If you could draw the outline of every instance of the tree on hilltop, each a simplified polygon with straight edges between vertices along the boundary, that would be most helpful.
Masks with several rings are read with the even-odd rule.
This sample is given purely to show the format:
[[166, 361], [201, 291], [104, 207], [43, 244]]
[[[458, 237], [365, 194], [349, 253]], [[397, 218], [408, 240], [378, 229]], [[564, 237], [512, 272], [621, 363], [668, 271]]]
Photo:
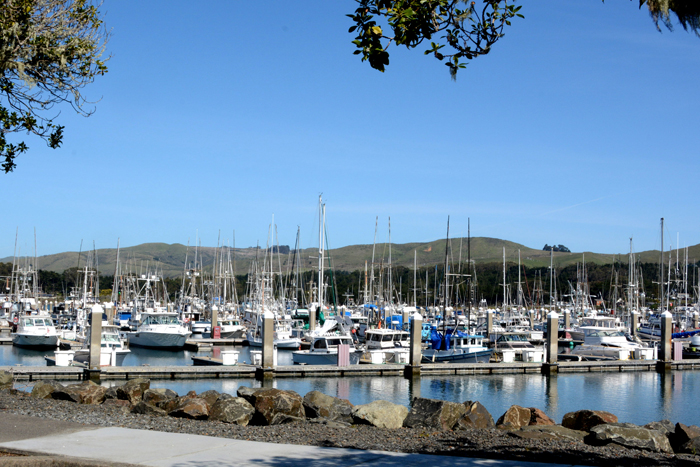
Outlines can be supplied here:
[[5, 0], [0, 8], [0, 126], [0, 159], [5, 173], [14, 171], [16, 157], [27, 151], [28, 147], [24, 141], [14, 143], [7, 140], [10, 134], [24, 132], [40, 137], [53, 149], [58, 148], [62, 141], [64, 127], [54, 122], [59, 112], [53, 109], [55, 105], [65, 103], [80, 115], [89, 116], [95, 111], [91, 103], [81, 94], [81, 90], [98, 76], [107, 72], [106, 62], [109, 58], [102, 58], [109, 36], [103, 25], [98, 8], [101, 4], [95, 4], [90, 0]]

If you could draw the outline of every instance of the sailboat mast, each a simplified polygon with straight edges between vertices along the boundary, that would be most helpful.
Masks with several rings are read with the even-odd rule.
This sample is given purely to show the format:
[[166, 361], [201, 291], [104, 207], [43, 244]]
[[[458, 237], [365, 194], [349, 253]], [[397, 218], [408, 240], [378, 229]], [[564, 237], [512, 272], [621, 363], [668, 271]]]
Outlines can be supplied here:
[[664, 267], [663, 263], [664, 249], [664, 218], [661, 218], [661, 245], [660, 268], [660, 280], [659, 284], [660, 290], [660, 312], [663, 312], [664, 308]]

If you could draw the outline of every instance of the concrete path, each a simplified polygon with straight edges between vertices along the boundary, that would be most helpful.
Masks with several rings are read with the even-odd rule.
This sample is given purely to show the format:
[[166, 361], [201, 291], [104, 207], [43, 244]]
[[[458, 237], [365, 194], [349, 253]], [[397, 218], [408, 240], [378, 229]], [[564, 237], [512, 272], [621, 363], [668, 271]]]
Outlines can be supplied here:
[[110, 427], [100, 428], [18, 415], [0, 414], [0, 448], [49, 456], [63, 456], [94, 461], [102, 465], [111, 463], [156, 466], [160, 467], [249, 466], [296, 467], [303, 465], [327, 467], [373, 466], [406, 467], [420, 466], [439, 467], [532, 467], [549, 465], [538, 463], [400, 453], [266, 443], [218, 438], [205, 436]]

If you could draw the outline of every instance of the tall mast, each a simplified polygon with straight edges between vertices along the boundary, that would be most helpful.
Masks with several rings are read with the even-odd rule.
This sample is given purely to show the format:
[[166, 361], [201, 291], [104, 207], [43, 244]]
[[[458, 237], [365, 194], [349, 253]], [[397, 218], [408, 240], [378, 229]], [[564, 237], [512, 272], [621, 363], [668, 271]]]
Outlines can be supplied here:
[[391, 241], [391, 231], [390, 216], [388, 222], [389, 247], [388, 268], [388, 297], [390, 306], [393, 302], [393, 292], [391, 259], [392, 248]]
[[323, 228], [325, 220], [325, 207], [322, 202], [322, 196], [319, 196], [319, 253], [318, 257], [319, 261], [318, 270], [318, 291], [319, 307], [322, 312], [323, 308], [324, 296], [323, 279], [324, 255], [324, 228]]
[[664, 250], [664, 218], [661, 218], [661, 246], [660, 269], [660, 312], [664, 312], [664, 266], [663, 262]]
[[416, 307], [417, 305], [417, 299], [416, 294], [417, 290], [416, 285], [417, 280], [416, 274], [417, 276], [417, 250], [414, 250], [414, 283], [413, 290], [414, 294], [413, 301], [413, 306]]

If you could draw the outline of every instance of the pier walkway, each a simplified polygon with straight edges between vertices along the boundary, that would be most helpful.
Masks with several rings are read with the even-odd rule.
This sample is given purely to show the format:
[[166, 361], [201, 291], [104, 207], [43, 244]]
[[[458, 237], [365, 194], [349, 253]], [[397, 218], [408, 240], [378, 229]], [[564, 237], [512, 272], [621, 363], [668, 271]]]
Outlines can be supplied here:
[[296, 467], [300, 465], [309, 465], [325, 467], [376, 466], [416, 467], [420, 466], [443, 467], [538, 467], [552, 464], [516, 461], [375, 451], [255, 442], [223, 438], [112, 427], [99, 427], [0, 412], [0, 451], [11, 452], [34, 456], [29, 458], [15, 457], [0, 457], [0, 465], [25, 466], [61, 466], [76, 465], [84, 467], [112, 467], [142, 465], [162, 467], [253, 466]]
[[[262, 369], [248, 364], [239, 364], [228, 366], [158, 366], [104, 367], [98, 372], [93, 372], [93, 376], [101, 380], [126, 380], [138, 378], [159, 379], [251, 379], [259, 377]], [[407, 367], [403, 365], [393, 364], [373, 365], [362, 364], [342, 367], [327, 365], [294, 365], [278, 366], [266, 372], [266, 376], [276, 378], [387, 376], [405, 376]], [[470, 363], [454, 364], [446, 363], [424, 364], [420, 367], [420, 376], [447, 375], [523, 374], [538, 374], [544, 371], [546, 364], [515, 362], [511, 363]], [[657, 360], [616, 360], [614, 361], [562, 361], [557, 364], [557, 372], [561, 374], [572, 373], [657, 371]], [[16, 381], [32, 381], [42, 379], [69, 380], [83, 380], [89, 372], [80, 367], [34, 366], [17, 366], [0, 366], [0, 371], [12, 372]], [[700, 370], [700, 359], [671, 361], [667, 370]]]

